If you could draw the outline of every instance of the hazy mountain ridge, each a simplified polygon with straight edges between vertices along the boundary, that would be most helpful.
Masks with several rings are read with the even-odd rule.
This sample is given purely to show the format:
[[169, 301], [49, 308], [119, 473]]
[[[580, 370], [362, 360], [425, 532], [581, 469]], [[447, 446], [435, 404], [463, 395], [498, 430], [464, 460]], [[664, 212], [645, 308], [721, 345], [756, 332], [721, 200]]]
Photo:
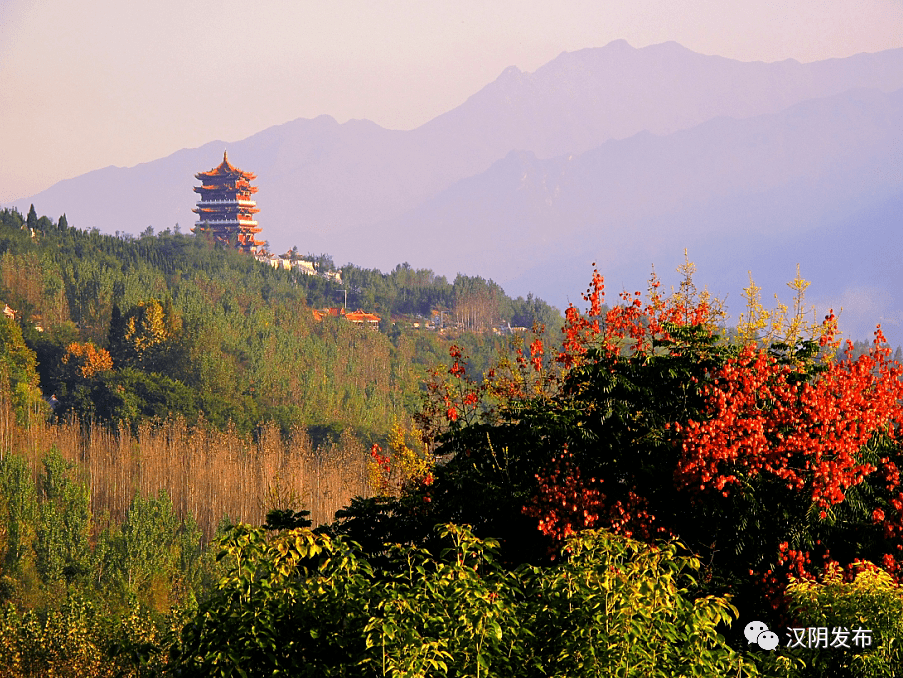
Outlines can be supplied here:
[[[458, 271], [492, 277], [520, 293], [531, 290], [558, 305], [584, 287], [589, 264], [573, 258], [576, 252], [646, 275], [650, 256], [665, 270], [684, 247], [742, 227], [767, 238], [779, 237], [792, 221], [816, 229], [839, 212], [862, 213], [901, 190], [899, 163], [888, 149], [899, 147], [899, 91], [903, 86], [903, 49], [806, 64], [793, 61], [748, 63], [697, 54], [671, 42], [637, 50], [618, 40], [605, 47], [565, 53], [530, 74], [511, 67], [461, 105], [412, 131], [387, 130], [369, 121], [355, 120], [340, 124], [329, 116], [285, 122], [236, 143], [214, 142], [131, 168], [105, 168], [61, 183], [14, 204], [24, 210], [33, 201], [41, 214], [67, 213], [71, 225], [137, 233], [150, 224], [158, 229], [193, 223], [195, 173], [216, 165], [227, 147], [233, 164], [258, 174], [260, 222], [273, 250], [328, 251], [340, 262], [388, 267], [405, 260], [451, 275]], [[753, 267], [738, 260], [737, 271]]]
[[465, 104], [425, 124], [417, 132], [441, 130], [446, 138], [462, 127], [484, 129], [487, 133], [469, 135], [480, 149], [493, 146], [532, 150], [540, 157], [584, 152], [608, 140], [626, 138], [644, 130], [660, 135], [692, 127], [716, 116], [746, 117], [776, 112], [807, 99], [825, 97], [857, 87], [896, 90], [903, 86], [903, 50], [857, 55], [848, 59], [804, 64], [790, 60], [776, 63], [744, 62], [698, 54], [671, 42], [640, 49], [631, 48], [625, 41], [616, 41], [603, 48], [566, 52], [531, 74], [510, 67], [496, 80], [471, 97]]
[[[382, 223], [354, 249], [375, 254], [381, 250], [390, 258], [401, 242], [407, 250], [417, 233], [440, 233], [455, 226], [464, 239], [490, 231], [502, 241], [518, 232], [564, 236], [605, 225], [616, 231], [633, 231], [636, 221], [670, 217], [685, 211], [704, 210], [748, 196], [754, 199], [769, 192], [799, 185], [801, 193], [790, 197], [800, 203], [798, 219], [819, 208], [818, 200], [830, 198], [832, 210], [843, 200], [895, 189], [901, 180], [898, 171], [899, 131], [903, 116], [903, 89], [889, 95], [873, 90], [854, 90], [843, 95], [802, 103], [781, 113], [745, 119], [717, 118], [690, 129], [662, 137], [645, 132], [624, 140], [610, 141], [585, 153], [543, 160], [528, 151], [511, 152], [484, 173], [464, 179], [398, 219]], [[828, 195], [808, 195], [803, 186], [829, 181]], [[777, 228], [765, 222], [750, 226], [764, 234]], [[447, 250], [429, 259], [449, 256]]]
[[[400, 252], [418, 252], [419, 263], [445, 273], [489, 271], [513, 295], [535, 290], [556, 303], [577, 300], [594, 260], [616, 289], [642, 287], [653, 262], [666, 277], [681, 260], [685, 246], [700, 266], [700, 279], [721, 292], [739, 293], [751, 269], [768, 294], [779, 292], [801, 262], [804, 276], [814, 282], [813, 293], [827, 304], [844, 295], [843, 261], [832, 248], [839, 229], [849, 228], [854, 241], [865, 233], [860, 215], [903, 194], [903, 89], [890, 93], [860, 89], [831, 97], [804, 102], [780, 113], [744, 119], [716, 118], [691, 129], [660, 137], [646, 132], [624, 140], [610, 141], [585, 153], [543, 160], [528, 152], [513, 152], [480, 175], [464, 179], [399, 219], [383, 222], [351, 246], [352, 257], [369, 265], [388, 266]], [[899, 236], [886, 215], [870, 234], [870, 240], [882, 242], [880, 260], [899, 250]], [[859, 281], [869, 266], [850, 261], [846, 270]], [[863, 321], [847, 329], [867, 337], [875, 321]], [[827, 239], [816, 234], [827, 231], [833, 234]]]
[[663, 135], [721, 115], [743, 117], [774, 112], [803, 100], [863, 86], [891, 90], [903, 87], [903, 49], [809, 64], [787, 61], [771, 64], [742, 62], [696, 54], [672, 42], [637, 50], [618, 40], [605, 47], [565, 53], [530, 75], [511, 68], [460, 106], [412, 131], [388, 131], [369, 121], [353, 120], [340, 125], [328, 115], [275, 126], [236, 143], [214, 142], [129, 169], [105, 168], [58, 184], [41, 193], [15, 202], [20, 208], [36, 201], [49, 214], [65, 210], [75, 224], [99, 227], [103, 232], [139, 230], [152, 223], [158, 229], [192, 222], [194, 173], [214, 167], [223, 148], [231, 149], [233, 162], [259, 175], [261, 222], [270, 241], [279, 248], [318, 240], [338, 255], [341, 245], [330, 242], [328, 232], [397, 217], [461, 179], [484, 171], [512, 150], [530, 150], [542, 157], [584, 152], [610, 139], [625, 138], [644, 130]]

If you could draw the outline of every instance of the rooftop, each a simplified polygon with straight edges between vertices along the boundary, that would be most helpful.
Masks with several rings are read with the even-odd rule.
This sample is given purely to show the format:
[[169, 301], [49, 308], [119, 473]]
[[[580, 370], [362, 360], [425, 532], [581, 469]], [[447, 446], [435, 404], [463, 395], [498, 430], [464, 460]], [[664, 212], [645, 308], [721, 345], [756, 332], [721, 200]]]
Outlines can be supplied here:
[[195, 177], [203, 181], [206, 178], [218, 177], [243, 178], [249, 181], [256, 179], [256, 175], [252, 173], [241, 170], [233, 166], [228, 160], [227, 152], [224, 150], [224, 157], [222, 163], [218, 166], [207, 172], [202, 172], [195, 175]]

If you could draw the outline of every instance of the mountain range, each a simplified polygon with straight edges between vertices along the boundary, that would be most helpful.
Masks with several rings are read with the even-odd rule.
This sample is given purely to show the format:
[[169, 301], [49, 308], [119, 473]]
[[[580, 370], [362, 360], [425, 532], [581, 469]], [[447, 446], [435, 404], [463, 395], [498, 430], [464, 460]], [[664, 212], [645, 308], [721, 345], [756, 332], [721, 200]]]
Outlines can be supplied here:
[[70, 225], [113, 233], [194, 224], [194, 174], [218, 165], [226, 148], [232, 164], [257, 174], [259, 220], [272, 251], [330, 252], [337, 261], [386, 270], [403, 261], [452, 277], [459, 272], [492, 278], [513, 295], [533, 293], [559, 306], [579, 301], [595, 261], [612, 291], [643, 289], [653, 263], [666, 284], [677, 282], [673, 272], [687, 251], [700, 270], [696, 279], [727, 300], [735, 315], [750, 270], [768, 297], [794, 276], [798, 263], [803, 277], [813, 282], [809, 297], [822, 310], [843, 306], [841, 326], [851, 338], [866, 338], [880, 321], [892, 343], [903, 343], [901, 223], [903, 215], [903, 49], [817, 62], [745, 62], [697, 54], [673, 42], [639, 49], [619, 40], [604, 47], [565, 53], [530, 74], [512, 67], [456, 108], [411, 131], [388, 130], [363, 119], [339, 124], [329, 116], [291, 121], [233, 143], [216, 141], [131, 168], [107, 167], [63, 182], [13, 203], [23, 211], [33, 202], [39, 214], [67, 214]]

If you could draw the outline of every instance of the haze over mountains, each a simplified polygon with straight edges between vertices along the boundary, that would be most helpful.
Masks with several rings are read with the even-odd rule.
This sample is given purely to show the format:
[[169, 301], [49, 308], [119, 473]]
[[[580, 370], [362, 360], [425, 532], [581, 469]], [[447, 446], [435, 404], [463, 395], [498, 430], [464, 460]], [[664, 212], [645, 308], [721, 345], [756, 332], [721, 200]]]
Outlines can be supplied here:
[[865, 339], [881, 321], [893, 343], [903, 343], [901, 223], [903, 219], [903, 49], [812, 63], [748, 63], [694, 53], [672, 42], [636, 50], [620, 40], [605, 47], [564, 53], [532, 74], [511, 68], [455, 109], [411, 131], [386, 130], [371, 122], [354, 120], [341, 125], [328, 116], [285, 123], [233, 144], [217, 141], [132, 168], [105, 168], [61, 183], [13, 204], [55, 217], [65, 212], [74, 227], [131, 232], [194, 224], [194, 174], [219, 164], [225, 147], [233, 164], [258, 175], [260, 223], [273, 251], [330, 252], [337, 262], [388, 269], [403, 261], [453, 277], [458, 272], [494, 278], [511, 295], [534, 293], [556, 305], [578, 300], [596, 260], [612, 291], [643, 288], [652, 263], [668, 284], [686, 246], [699, 268], [698, 280], [736, 304], [750, 268], [767, 295], [779, 290], [801, 264], [803, 276], [813, 282], [811, 301], [846, 308], [840, 319], [849, 336]]

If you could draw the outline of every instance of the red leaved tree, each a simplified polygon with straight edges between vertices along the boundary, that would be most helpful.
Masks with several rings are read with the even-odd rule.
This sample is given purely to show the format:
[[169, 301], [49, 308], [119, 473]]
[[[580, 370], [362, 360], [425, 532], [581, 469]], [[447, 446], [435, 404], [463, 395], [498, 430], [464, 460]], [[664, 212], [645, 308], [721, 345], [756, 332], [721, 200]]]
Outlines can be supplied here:
[[836, 319], [830, 313], [821, 324], [803, 320], [802, 294], [807, 284], [798, 277], [790, 284], [797, 294], [794, 310], [763, 311], [753, 284], [746, 290], [748, 309], [735, 336], [728, 338], [719, 301], [694, 286], [689, 263], [680, 288], [665, 295], [654, 276], [646, 295], [622, 292], [618, 304], [605, 308], [604, 280], [597, 270], [584, 297], [588, 310], [567, 309], [562, 346], [552, 366], [540, 358], [546, 347], [536, 344], [480, 384], [467, 381], [457, 353], [444, 386], [435, 385], [438, 452], [450, 455], [452, 460], [438, 471], [429, 518], [471, 523], [486, 536], [500, 537], [511, 561], [535, 560], [573, 533], [585, 528], [605, 528], [641, 539], [678, 538], [703, 557], [705, 582], [715, 591], [734, 590], [779, 605], [787, 574], [810, 575], [826, 562], [874, 561], [897, 573], [903, 548], [903, 492], [899, 485], [900, 367], [891, 361], [879, 330], [872, 352], [855, 359], [836, 359]]
[[[665, 299], [654, 281], [645, 304], [638, 294], [622, 296], [622, 304], [602, 314], [603, 280], [595, 272], [588, 314], [568, 309], [565, 343], [559, 361], [567, 367], [559, 403], [575, 414], [569, 422], [575, 432], [583, 432], [576, 445], [569, 440], [566, 455], [555, 451], [537, 477], [536, 491], [523, 508], [543, 533], [558, 542], [582, 528], [601, 527], [644, 539], [675, 535], [705, 557], [712, 585], [757, 592], [778, 608], [789, 575], [812, 577], [819, 566], [873, 561], [899, 576], [903, 559], [903, 492], [899, 480], [900, 450], [898, 437], [903, 397], [903, 370], [890, 356], [879, 327], [872, 350], [856, 359], [834, 360], [836, 318], [830, 313], [819, 327], [777, 313], [766, 340], [727, 341], [716, 327], [717, 306], [694, 292], [688, 279], [679, 293]], [[746, 331], [753, 322], [766, 329], [759, 310], [747, 316]], [[777, 327], [790, 328], [790, 336], [780, 337]], [[798, 277], [791, 286], [802, 292], [805, 288]]]

